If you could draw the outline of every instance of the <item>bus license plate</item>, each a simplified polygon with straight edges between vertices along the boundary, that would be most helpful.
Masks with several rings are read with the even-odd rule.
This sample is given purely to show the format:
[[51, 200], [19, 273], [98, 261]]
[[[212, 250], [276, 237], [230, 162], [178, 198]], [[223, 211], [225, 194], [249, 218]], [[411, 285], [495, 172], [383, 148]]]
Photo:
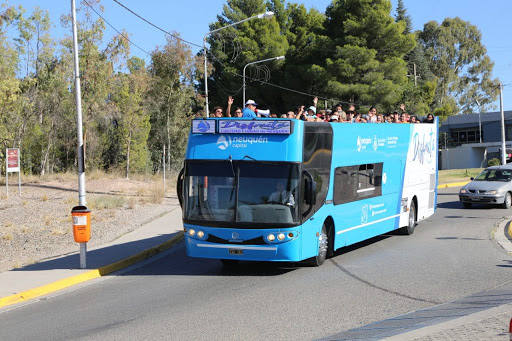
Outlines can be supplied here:
[[241, 255], [243, 254], [243, 250], [241, 249], [229, 249], [229, 254], [234, 255]]

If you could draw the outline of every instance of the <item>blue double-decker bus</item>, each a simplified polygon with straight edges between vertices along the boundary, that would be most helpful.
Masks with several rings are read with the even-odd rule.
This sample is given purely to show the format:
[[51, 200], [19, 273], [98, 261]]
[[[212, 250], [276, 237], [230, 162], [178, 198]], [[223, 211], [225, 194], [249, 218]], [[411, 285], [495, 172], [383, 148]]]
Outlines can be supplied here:
[[183, 169], [178, 179], [178, 195], [182, 206], [187, 254], [192, 257], [217, 258], [228, 264], [240, 260], [263, 261], [308, 261], [315, 266], [320, 265], [338, 249], [396, 229], [406, 234], [412, 234], [418, 221], [427, 218], [435, 212], [437, 191], [438, 129], [437, 119], [434, 124], [321, 123], [282, 119], [249, 119], [220, 118], [193, 120]]

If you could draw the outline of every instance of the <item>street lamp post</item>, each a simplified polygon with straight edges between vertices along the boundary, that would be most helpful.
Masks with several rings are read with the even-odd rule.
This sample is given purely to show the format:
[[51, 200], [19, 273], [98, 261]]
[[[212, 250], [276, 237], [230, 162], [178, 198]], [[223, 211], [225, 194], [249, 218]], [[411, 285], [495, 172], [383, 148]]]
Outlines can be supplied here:
[[204, 71], [205, 93], [205, 107], [206, 117], [209, 117], [209, 106], [208, 96], [207, 73], [207, 59], [206, 40], [207, 36], [211, 34], [219, 31], [226, 28], [234, 26], [253, 19], [270, 18], [275, 14], [271, 11], [267, 11], [267, 12], [253, 16], [226, 26], [224, 26], [209, 32], [204, 35], [203, 42], [204, 66]]
[[244, 66], [243, 73], [243, 103], [245, 106], [246, 99], [245, 93], [246, 85], [245, 79], [246, 81], [245, 73], [247, 66], [259, 63], [262, 63], [267, 61], [284, 59], [286, 57], [284, 56], [277, 56], [279, 57], [275, 57], [257, 61], [249, 63]]
[[481, 144], [482, 142], [482, 138], [481, 121], [481, 107], [479, 102], [477, 98], [475, 101], [479, 108], [479, 135], [480, 139], [479, 140]]

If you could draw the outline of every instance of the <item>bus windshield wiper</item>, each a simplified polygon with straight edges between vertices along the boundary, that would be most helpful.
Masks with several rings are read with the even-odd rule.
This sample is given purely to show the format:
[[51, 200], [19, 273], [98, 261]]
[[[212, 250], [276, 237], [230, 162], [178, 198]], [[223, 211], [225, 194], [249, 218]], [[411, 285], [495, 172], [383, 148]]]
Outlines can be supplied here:
[[254, 158], [247, 155], [245, 155], [242, 159], [242, 160], [246, 158], [250, 159], [257, 162], [259, 161], [255, 159]]

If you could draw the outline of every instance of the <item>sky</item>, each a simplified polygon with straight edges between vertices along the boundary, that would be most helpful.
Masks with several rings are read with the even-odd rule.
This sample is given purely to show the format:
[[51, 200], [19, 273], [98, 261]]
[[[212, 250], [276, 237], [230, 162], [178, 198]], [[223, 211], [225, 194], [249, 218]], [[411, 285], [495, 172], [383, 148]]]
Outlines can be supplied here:
[[[504, 86], [503, 96], [504, 110], [512, 110], [512, 25], [509, 24], [512, 11], [512, 0], [502, 0], [483, 1], [479, 0], [404, 0], [404, 4], [411, 18], [414, 30], [421, 30], [424, 24], [432, 20], [440, 23], [447, 17], [458, 17], [478, 27], [482, 34], [482, 41], [491, 60], [495, 63], [493, 76], [499, 78]], [[182, 38], [201, 46], [203, 37], [209, 30], [209, 24], [215, 22], [217, 15], [221, 14], [225, 0], [118, 0], [123, 4], [141, 16], [166, 30], [179, 32]], [[123, 28], [131, 34], [130, 40], [149, 53], [157, 47], [165, 45], [165, 34], [149, 25], [124, 9], [112, 0], [101, 0], [105, 10], [101, 15], [120, 32]], [[52, 37], [63, 37], [71, 34], [71, 30], [60, 26], [60, 15], [70, 13], [71, 0], [7, 0], [10, 5], [22, 5], [30, 13], [36, 5], [49, 11], [54, 26], [52, 32]], [[315, 8], [323, 13], [332, 0], [297, 0], [291, 2], [302, 3], [308, 8]], [[149, 60], [148, 55], [132, 45], [132, 55]], [[112, 37], [117, 33], [106, 24], [105, 38]], [[393, 7], [391, 15], [395, 17], [397, 0], [391, 0]], [[192, 46], [193, 52], [197, 52], [200, 48]], [[497, 100], [495, 110], [499, 110], [499, 104]], [[76, 0], [78, 6], [80, 0]]]

